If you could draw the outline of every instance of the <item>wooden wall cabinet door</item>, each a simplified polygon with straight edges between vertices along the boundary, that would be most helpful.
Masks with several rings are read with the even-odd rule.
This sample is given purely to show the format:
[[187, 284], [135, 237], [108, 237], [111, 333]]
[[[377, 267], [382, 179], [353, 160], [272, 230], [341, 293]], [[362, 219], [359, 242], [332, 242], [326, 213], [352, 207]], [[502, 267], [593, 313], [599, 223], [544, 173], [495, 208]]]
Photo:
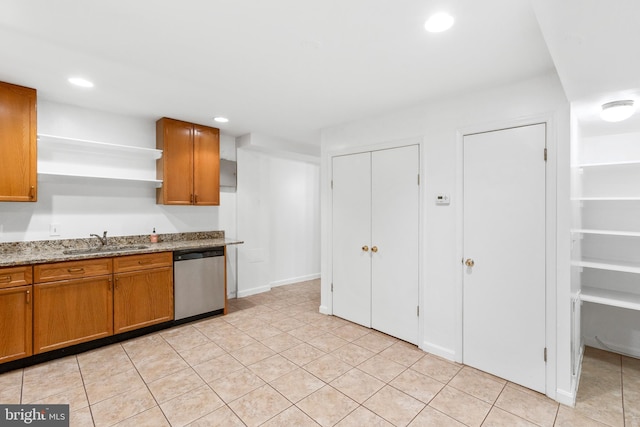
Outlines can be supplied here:
[[0, 363], [2, 363], [26, 357], [32, 355], [32, 298], [33, 290], [31, 285], [0, 289]]
[[34, 350], [36, 354], [85, 342], [113, 335], [113, 309], [112, 276], [106, 275], [38, 284], [34, 284]]
[[214, 128], [194, 125], [194, 205], [219, 205], [220, 201], [220, 187], [219, 183], [220, 177], [219, 130]]
[[174, 316], [173, 289], [173, 267], [167, 267], [125, 273], [115, 273], [114, 306], [114, 333], [120, 333], [172, 320]]
[[157, 202], [161, 204], [186, 205], [219, 205], [219, 129], [166, 118], [161, 118], [156, 124], [157, 148], [163, 150], [163, 155], [157, 162], [157, 178], [163, 180], [163, 186], [157, 190]]
[[0, 201], [27, 202], [37, 202], [37, 147], [36, 104], [36, 90], [6, 83], [0, 81]]

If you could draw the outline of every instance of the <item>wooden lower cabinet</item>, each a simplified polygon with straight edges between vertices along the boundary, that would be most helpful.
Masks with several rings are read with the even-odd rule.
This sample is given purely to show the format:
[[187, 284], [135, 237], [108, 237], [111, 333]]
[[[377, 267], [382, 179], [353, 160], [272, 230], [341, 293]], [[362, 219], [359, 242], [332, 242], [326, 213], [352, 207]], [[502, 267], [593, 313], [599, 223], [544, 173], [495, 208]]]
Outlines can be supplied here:
[[29, 266], [0, 268], [0, 363], [6, 362], [102, 338], [169, 321], [174, 320], [173, 261], [172, 252], [155, 253], [44, 264]]
[[113, 312], [112, 275], [59, 281], [34, 285], [34, 312], [33, 316], [34, 328], [34, 353], [40, 353], [113, 335]]
[[0, 363], [2, 363], [26, 357], [32, 355], [32, 297], [33, 289], [31, 285], [0, 289]]
[[132, 272], [115, 274], [114, 305], [114, 333], [120, 333], [172, 320], [174, 316], [173, 287], [173, 267], [164, 267]]

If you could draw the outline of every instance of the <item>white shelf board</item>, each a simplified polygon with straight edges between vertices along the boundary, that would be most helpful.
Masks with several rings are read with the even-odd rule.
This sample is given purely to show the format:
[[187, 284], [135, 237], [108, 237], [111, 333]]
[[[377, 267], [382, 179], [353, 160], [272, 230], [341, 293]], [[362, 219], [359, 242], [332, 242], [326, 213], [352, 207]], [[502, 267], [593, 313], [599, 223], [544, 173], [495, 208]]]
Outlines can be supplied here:
[[86, 148], [92, 147], [101, 150], [118, 151], [143, 155], [147, 155], [155, 159], [159, 159], [162, 155], [162, 150], [116, 144], [87, 140], [44, 134], [38, 134], [38, 142], [46, 145], [50, 145], [64, 143], [64, 144]]
[[579, 197], [571, 198], [572, 201], [640, 201], [640, 196], [636, 196], [632, 197]]
[[632, 294], [632, 293], [616, 291], [590, 287], [582, 287], [580, 295], [580, 299], [583, 301], [607, 305], [617, 307], [635, 310], [640, 310], [640, 294]]
[[73, 178], [94, 179], [109, 180], [125, 181], [134, 182], [151, 183], [158, 187], [162, 186], [163, 181], [155, 179], [133, 178], [118, 177], [110, 176], [93, 175], [79, 174], [67, 173], [49, 172], [45, 172], [39, 171], [38, 174], [39, 178], [62, 178], [66, 177]]
[[604, 235], [617, 236], [640, 237], [640, 232], [610, 230], [586, 229], [573, 229], [570, 231], [574, 233], [589, 234]]
[[629, 166], [640, 166], [640, 160], [636, 160], [632, 161], [624, 161], [606, 162], [590, 163], [580, 164], [572, 166], [574, 168], [595, 168], [602, 167], [606, 168], [606, 167]]
[[581, 260], [572, 261], [571, 264], [575, 266], [598, 269], [604, 270], [624, 272], [640, 274], [640, 263], [636, 263], [615, 261], [605, 260], [590, 258], [584, 258]]

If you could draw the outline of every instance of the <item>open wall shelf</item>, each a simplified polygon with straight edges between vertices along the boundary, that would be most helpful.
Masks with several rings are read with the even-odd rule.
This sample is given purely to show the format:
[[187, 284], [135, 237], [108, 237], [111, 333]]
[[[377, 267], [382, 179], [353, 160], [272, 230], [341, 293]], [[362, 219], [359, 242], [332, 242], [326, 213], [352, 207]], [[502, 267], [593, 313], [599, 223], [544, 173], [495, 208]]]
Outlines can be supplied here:
[[120, 153], [128, 155], [134, 155], [147, 156], [154, 159], [159, 159], [162, 155], [162, 150], [108, 143], [95, 141], [43, 134], [38, 134], [38, 146], [47, 149], [54, 149], [63, 145], [74, 148], [85, 150], [91, 150], [97, 154], [104, 153]]
[[583, 287], [580, 296], [581, 301], [602, 304], [610, 306], [640, 311], [640, 294], [634, 294], [630, 293], [591, 287]]
[[124, 182], [131, 182], [150, 183], [157, 187], [162, 186], [162, 181], [157, 179], [155, 163], [162, 155], [162, 150], [109, 143], [44, 134], [38, 134], [38, 175], [40, 180], [47, 181], [64, 182], [65, 177], [72, 180], [85, 179], [113, 180]]

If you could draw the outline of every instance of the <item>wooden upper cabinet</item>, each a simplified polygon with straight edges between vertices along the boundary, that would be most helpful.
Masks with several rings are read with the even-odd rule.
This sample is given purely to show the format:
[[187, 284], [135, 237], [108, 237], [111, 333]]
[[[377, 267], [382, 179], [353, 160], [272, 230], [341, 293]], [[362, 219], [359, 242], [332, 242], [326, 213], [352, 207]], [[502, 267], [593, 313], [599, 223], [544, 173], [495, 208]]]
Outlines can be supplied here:
[[157, 202], [162, 204], [183, 205], [219, 205], [219, 129], [166, 118], [161, 118], [156, 124], [157, 148], [163, 150], [163, 155], [157, 162], [157, 178], [163, 180], [163, 186], [157, 190]]
[[36, 90], [6, 83], [0, 81], [0, 201], [29, 202], [37, 202], [37, 142], [36, 107]]
[[219, 205], [220, 199], [219, 189], [220, 174], [219, 137], [219, 129], [195, 125], [194, 130], [194, 204], [199, 205]]

